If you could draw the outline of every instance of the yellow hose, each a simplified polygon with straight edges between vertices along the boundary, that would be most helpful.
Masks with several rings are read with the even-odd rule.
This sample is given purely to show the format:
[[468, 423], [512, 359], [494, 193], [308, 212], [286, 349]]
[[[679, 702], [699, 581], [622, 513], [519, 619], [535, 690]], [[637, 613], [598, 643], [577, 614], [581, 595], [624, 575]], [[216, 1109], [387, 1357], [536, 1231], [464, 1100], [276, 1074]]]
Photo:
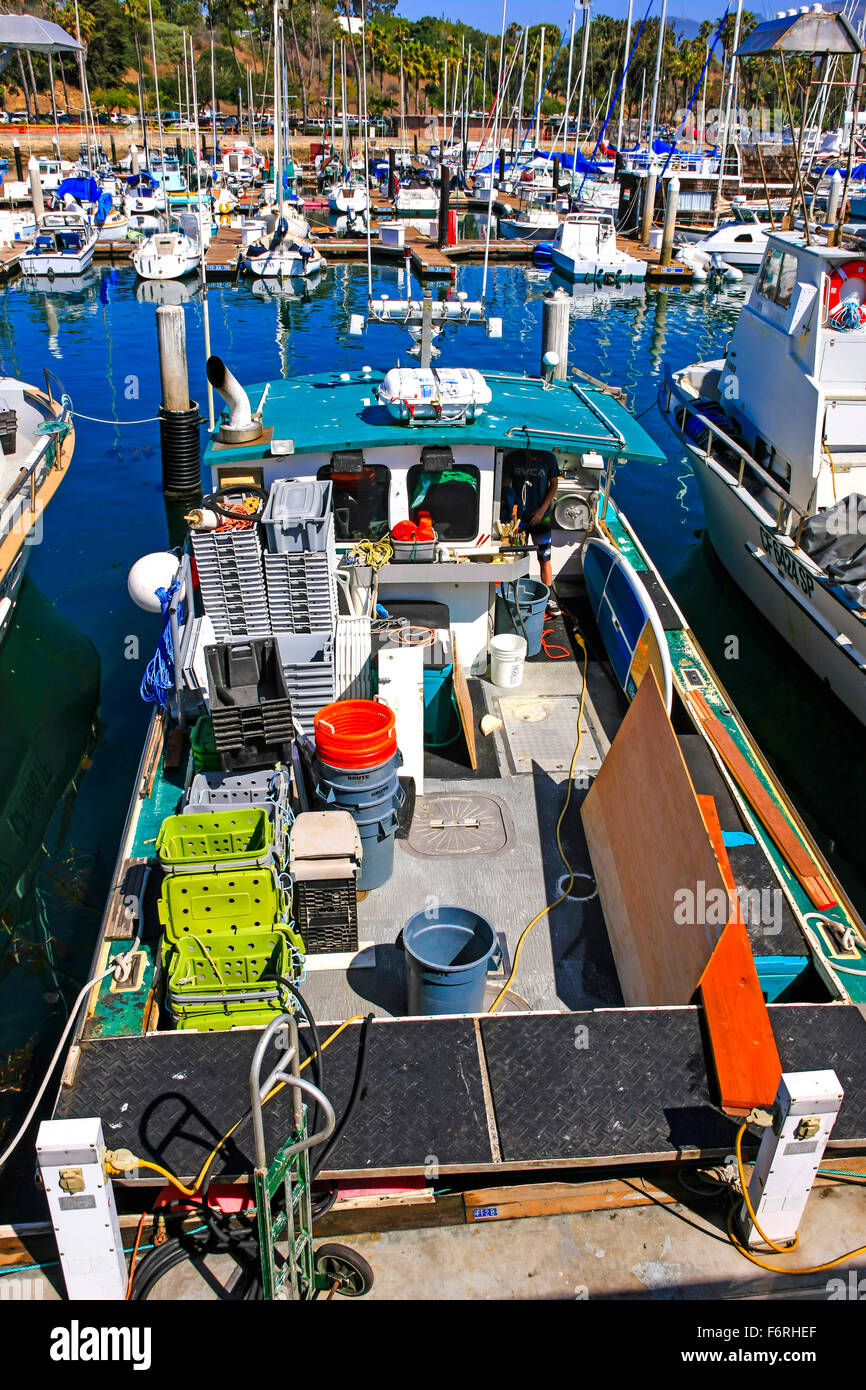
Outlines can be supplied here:
[[[771, 1272], [798, 1275], [807, 1275], [825, 1271], [866, 1252], [866, 1245], [850, 1251], [829, 1261], [809, 1267], [794, 1268], [772, 1265], [755, 1256], [741, 1241], [735, 1231], [734, 1218], [735, 1202], [730, 1209], [727, 1220], [728, 1234], [736, 1249], [753, 1264]], [[740, 1126], [735, 1139], [735, 1149], [739, 1179], [747, 1211], [754, 1226], [763, 1241], [776, 1253], [786, 1253], [798, 1248], [799, 1234], [795, 1235], [793, 1242], [785, 1246], [777, 1244], [767, 1237], [759, 1225], [748, 1193], [742, 1158], [742, 1139], [748, 1125], [747, 1121]]]
[[[583, 653], [582, 685], [579, 705], [577, 739], [572, 756], [569, 770], [567, 795], [556, 825], [556, 841], [561, 860], [568, 872], [568, 881], [561, 896], [541, 909], [522, 931], [515, 950], [511, 973], [487, 1012], [493, 1013], [502, 1001], [515, 977], [523, 945], [530, 931], [544, 916], [564, 902], [569, 897], [576, 875], [566, 856], [561, 839], [561, 828], [571, 802], [575, 765], [582, 741], [582, 719], [585, 699], [588, 656], [586, 645], [580, 633], [575, 630], [574, 636]], [[589, 874], [578, 874], [589, 879]]]

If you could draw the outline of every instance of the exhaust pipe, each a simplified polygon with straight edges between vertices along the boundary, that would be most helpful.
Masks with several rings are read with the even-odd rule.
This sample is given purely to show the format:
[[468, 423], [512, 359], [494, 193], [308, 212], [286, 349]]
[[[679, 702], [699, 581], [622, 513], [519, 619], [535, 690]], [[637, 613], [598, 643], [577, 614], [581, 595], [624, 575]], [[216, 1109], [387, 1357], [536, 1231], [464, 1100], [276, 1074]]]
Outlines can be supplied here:
[[213, 355], [208, 358], [206, 365], [206, 374], [209, 382], [228, 404], [229, 410], [221, 419], [218, 437], [221, 443], [236, 444], [251, 442], [262, 435], [261, 415], [253, 416], [249, 396], [219, 356]]

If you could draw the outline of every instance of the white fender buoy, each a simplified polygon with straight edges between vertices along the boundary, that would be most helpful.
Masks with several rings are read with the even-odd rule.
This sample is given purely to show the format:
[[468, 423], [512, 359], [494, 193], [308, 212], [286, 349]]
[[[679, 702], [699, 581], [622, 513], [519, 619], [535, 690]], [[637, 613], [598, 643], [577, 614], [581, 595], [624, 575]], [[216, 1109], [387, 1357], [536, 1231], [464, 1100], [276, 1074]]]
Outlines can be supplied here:
[[161, 612], [161, 603], [156, 593], [157, 589], [168, 589], [174, 578], [178, 568], [178, 557], [170, 552], [153, 552], [139, 558], [134, 564], [129, 572], [127, 584], [129, 594], [135, 604], [143, 610], [156, 613]]

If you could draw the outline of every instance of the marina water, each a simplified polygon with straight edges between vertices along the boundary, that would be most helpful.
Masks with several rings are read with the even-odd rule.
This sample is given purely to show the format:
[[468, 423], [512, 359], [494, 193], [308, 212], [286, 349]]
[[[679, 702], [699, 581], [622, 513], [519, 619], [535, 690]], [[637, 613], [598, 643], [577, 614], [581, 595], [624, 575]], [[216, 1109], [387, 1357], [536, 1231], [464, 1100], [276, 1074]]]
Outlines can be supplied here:
[[[5, 906], [0, 933], [0, 1120], [20, 1112], [29, 1080], [41, 1076], [79, 982], [85, 980], [150, 710], [139, 700], [139, 681], [157, 638], [157, 622], [127, 599], [126, 574], [136, 557], [166, 545], [167, 519], [160, 484], [155, 306], [161, 301], [186, 304], [192, 394], [206, 415], [201, 286], [137, 284], [133, 269], [96, 267], [79, 283], [44, 290], [22, 279], [8, 286], [0, 301], [0, 358], [4, 372], [36, 382], [43, 362], [58, 375], [78, 412], [75, 456], [69, 476], [45, 519], [44, 537], [32, 552], [16, 624], [30, 624], [29, 638], [76, 655], [47, 667], [54, 689], [34, 695], [63, 711], [46, 754], [55, 766], [86, 764], [50, 822], [31, 825], [33, 872], [22, 897]], [[665, 466], [621, 469], [614, 493], [665, 577], [717, 672], [862, 912], [866, 911], [866, 875], [863, 870], [865, 758], [859, 729], [730, 582], [702, 538], [703, 516], [697, 485], [676, 441], [654, 407], [663, 368], [721, 355], [749, 286], [747, 282], [715, 293], [704, 288], [574, 287], [570, 364], [627, 390], [629, 403], [668, 457]], [[336, 265], [316, 285], [218, 284], [208, 287], [212, 346], [244, 384], [301, 373], [409, 363], [406, 334], [380, 327], [361, 339], [348, 337], [349, 315], [366, 310], [367, 274], [364, 266]], [[482, 370], [538, 372], [542, 299], [551, 278], [532, 269], [492, 266], [487, 284], [491, 311], [503, 316], [502, 340], [472, 335], [470, 364]], [[0, 1185], [0, 1221], [42, 1206], [21, 1169]], [[0, 654], [0, 703], [23, 677], [25, 643], [12, 631]], [[63, 704], [63, 681], [89, 683], [87, 652], [102, 666], [98, 721], [92, 730], [92, 699]], [[405, 298], [405, 272], [373, 266], [373, 293]], [[455, 288], [478, 298], [483, 268], [474, 264], [459, 269]], [[455, 366], [467, 361], [463, 345], [445, 339], [441, 361]], [[13, 753], [0, 777], [15, 780], [20, 766]]]

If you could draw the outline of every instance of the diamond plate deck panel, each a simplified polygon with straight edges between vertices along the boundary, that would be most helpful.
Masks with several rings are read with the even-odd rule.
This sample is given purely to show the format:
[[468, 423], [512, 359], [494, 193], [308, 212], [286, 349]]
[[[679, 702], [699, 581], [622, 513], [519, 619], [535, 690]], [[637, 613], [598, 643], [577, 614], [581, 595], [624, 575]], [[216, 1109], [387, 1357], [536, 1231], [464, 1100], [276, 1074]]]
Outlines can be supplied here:
[[[498, 702], [504, 725], [504, 733], [510, 757], [516, 773], [527, 773], [537, 770], [567, 774], [575, 742], [579, 707], [579, 694], [547, 696], [517, 695], [499, 698]], [[582, 738], [577, 769], [594, 776], [600, 768], [601, 759], [591, 727], [584, 712], [582, 723]]]
[[[557, 1016], [492, 1017], [483, 1021], [482, 1032], [504, 1162], [589, 1161], [633, 1155], [664, 1156], [680, 1150], [731, 1150], [738, 1123], [719, 1111], [709, 1086], [700, 1010], [684, 1009], [608, 1010]], [[866, 1022], [855, 1007], [831, 1005], [778, 1005], [768, 1008], [784, 1070], [836, 1069], [847, 1096], [832, 1136], [835, 1142], [863, 1140], [866, 1130]]]
[[[196, 1177], [211, 1149], [249, 1107], [248, 1068], [260, 1031], [252, 1029], [228, 1033], [172, 1033], [84, 1042], [72, 1088], [62, 1090], [55, 1117], [101, 1115], [109, 1147], [128, 1147], [140, 1156], [156, 1161], [180, 1178]], [[354, 1116], [327, 1160], [327, 1171], [363, 1172], [375, 1168], [421, 1167], [435, 1160], [440, 1166], [469, 1167], [491, 1161], [476, 1035], [472, 1021], [442, 1020], [435, 1023], [375, 1023], [370, 1030], [364, 1091]], [[324, 1051], [324, 1088], [339, 1118], [345, 1108], [354, 1081], [360, 1025], [351, 1025]], [[252, 1133], [248, 1122], [227, 1145], [213, 1175], [239, 1177], [252, 1169]], [[289, 1132], [291, 1101], [287, 1087], [264, 1110], [269, 1153]], [[263, 1077], [278, 1060], [274, 1051], [266, 1060]], [[323, 1042], [332, 1030], [320, 1025]], [[312, 1080], [310, 1066], [302, 1074]]]

